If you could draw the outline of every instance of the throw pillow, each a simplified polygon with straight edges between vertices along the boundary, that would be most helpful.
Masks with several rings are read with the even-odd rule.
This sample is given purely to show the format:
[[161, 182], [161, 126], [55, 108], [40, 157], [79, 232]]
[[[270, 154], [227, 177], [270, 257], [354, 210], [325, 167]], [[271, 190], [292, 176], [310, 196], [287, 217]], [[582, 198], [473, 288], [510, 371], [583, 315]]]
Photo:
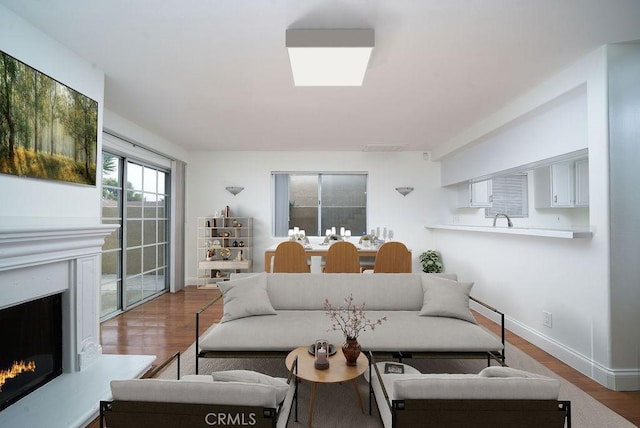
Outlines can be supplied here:
[[227, 382], [233, 382], [254, 383], [266, 385], [274, 387], [276, 394], [277, 404], [283, 401], [290, 387], [284, 379], [275, 378], [265, 374], [248, 370], [229, 370], [225, 371], [214, 372], [212, 375], [214, 381]]
[[267, 281], [265, 273], [262, 273], [228, 281], [218, 282], [218, 286], [223, 295], [223, 315], [220, 322], [222, 323], [236, 319], [241, 318], [258, 315], [275, 315], [276, 312], [271, 303], [267, 291]]
[[485, 368], [479, 372], [478, 376], [483, 377], [501, 377], [506, 378], [510, 377], [533, 378], [540, 378], [544, 376], [509, 367], [499, 366], [492, 366]]
[[477, 323], [469, 308], [469, 294], [474, 282], [459, 282], [434, 276], [429, 276], [423, 275], [422, 282], [424, 296], [422, 309], [419, 313], [420, 316], [435, 316], [456, 318], [470, 322]]

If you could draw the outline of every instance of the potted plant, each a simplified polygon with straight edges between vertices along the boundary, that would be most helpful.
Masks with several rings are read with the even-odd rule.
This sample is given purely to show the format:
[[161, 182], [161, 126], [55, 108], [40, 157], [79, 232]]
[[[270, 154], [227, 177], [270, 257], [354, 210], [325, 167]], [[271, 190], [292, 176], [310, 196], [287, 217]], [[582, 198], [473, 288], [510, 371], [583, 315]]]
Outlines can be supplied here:
[[427, 250], [420, 255], [419, 259], [422, 264], [422, 268], [423, 272], [430, 273], [441, 273], [443, 269], [443, 266], [440, 255], [437, 251], [433, 250]]

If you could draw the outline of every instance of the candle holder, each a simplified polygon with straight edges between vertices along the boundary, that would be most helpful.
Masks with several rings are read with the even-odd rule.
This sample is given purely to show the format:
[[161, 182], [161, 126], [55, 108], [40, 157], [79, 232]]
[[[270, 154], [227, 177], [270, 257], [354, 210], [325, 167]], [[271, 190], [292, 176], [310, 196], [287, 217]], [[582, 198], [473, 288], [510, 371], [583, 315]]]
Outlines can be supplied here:
[[324, 370], [329, 368], [329, 363], [328, 359], [329, 351], [329, 345], [326, 339], [318, 339], [315, 341], [314, 352], [315, 359], [314, 364], [315, 369], [320, 370]]

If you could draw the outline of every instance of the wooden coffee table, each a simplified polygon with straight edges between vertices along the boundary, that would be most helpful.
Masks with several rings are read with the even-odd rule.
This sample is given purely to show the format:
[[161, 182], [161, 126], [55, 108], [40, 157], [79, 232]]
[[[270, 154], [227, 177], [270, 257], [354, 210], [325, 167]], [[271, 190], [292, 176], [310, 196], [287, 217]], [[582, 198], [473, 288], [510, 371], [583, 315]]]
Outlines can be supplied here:
[[[303, 380], [311, 382], [311, 396], [310, 401], [308, 425], [312, 425], [316, 391], [317, 384], [341, 383], [348, 381], [352, 381], [361, 412], [364, 413], [362, 401], [357, 384], [357, 378], [363, 374], [369, 366], [369, 361], [363, 352], [359, 355], [356, 366], [347, 366], [341, 347], [337, 345], [337, 352], [328, 358], [330, 365], [328, 369], [324, 370], [315, 369], [314, 364], [314, 356], [308, 352], [308, 347], [299, 347], [290, 352], [287, 356], [285, 361], [286, 367], [297, 377], [296, 382]], [[297, 390], [296, 392], [296, 423], [297, 421]], [[297, 368], [293, 367], [297, 356]]]

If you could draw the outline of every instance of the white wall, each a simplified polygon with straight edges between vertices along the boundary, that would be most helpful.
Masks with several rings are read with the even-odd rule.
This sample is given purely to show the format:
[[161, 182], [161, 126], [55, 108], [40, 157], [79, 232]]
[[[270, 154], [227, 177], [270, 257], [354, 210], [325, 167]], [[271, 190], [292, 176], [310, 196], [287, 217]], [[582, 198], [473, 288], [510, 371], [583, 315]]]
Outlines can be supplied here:
[[[271, 171], [368, 171], [368, 227], [386, 227], [394, 230], [394, 239], [405, 242], [412, 251], [414, 260], [414, 271], [421, 269], [418, 260], [419, 253], [431, 247], [424, 226], [435, 220], [440, 202], [439, 177], [439, 164], [423, 160], [422, 152], [378, 153], [347, 152], [193, 152], [190, 157], [187, 184], [187, 283], [195, 285], [196, 271], [196, 217], [210, 215], [229, 204], [232, 215], [254, 217], [255, 241], [254, 271], [264, 271], [264, 250], [280, 239], [272, 238]], [[394, 187], [411, 185], [416, 189], [405, 197], [399, 194]], [[239, 185], [245, 188], [239, 195], [233, 196], [224, 189], [230, 185]]]
[[505, 171], [517, 166], [529, 164], [573, 152], [587, 147], [587, 120], [586, 85], [581, 85], [510, 123], [494, 131], [473, 144], [467, 149], [442, 159], [442, 185], [445, 186], [483, 177], [499, 171]]
[[[100, 201], [99, 197], [100, 177], [97, 176], [98, 186], [86, 186], [54, 181], [27, 178], [1, 174], [0, 179], [0, 200], [4, 201], [0, 210], [0, 226], [21, 225], [43, 225], [48, 224], [63, 225], [96, 224], [100, 222]], [[97, 69], [62, 45], [56, 42], [0, 4], [0, 49], [10, 55], [98, 102], [98, 130], [102, 129], [104, 76], [103, 72]], [[98, 154], [101, 149], [101, 133], [98, 132]]]
[[[615, 366], [629, 369], [631, 372], [640, 365], [640, 333], [636, 330], [640, 323], [640, 265], [637, 258], [640, 253], [640, 218], [637, 214], [640, 209], [640, 189], [638, 185], [637, 173], [640, 157], [640, 43], [612, 45], [608, 50], [610, 133], [611, 211], [611, 284], [612, 330], [612, 359]], [[640, 390], [640, 377], [635, 378], [635, 389]]]
[[[136, 143], [145, 148], [150, 149], [170, 159], [180, 160], [185, 162], [188, 157], [187, 151], [183, 148], [153, 133], [110, 110], [104, 109], [104, 129], [108, 132], [132, 142]], [[149, 155], [141, 151], [141, 156]]]
[[[562, 95], [562, 86], [568, 94], [581, 85], [586, 85], [586, 145], [589, 150], [590, 205], [588, 215], [594, 238], [575, 240], [437, 230], [430, 231], [430, 237], [442, 253], [447, 270], [457, 272], [463, 280], [476, 281], [472, 294], [505, 312], [509, 329], [612, 389], [638, 389], [639, 369], [638, 347], [640, 336], [629, 338], [629, 333], [637, 330], [637, 316], [616, 320], [616, 331], [626, 331], [626, 337], [612, 333], [612, 315], [616, 310], [611, 301], [609, 209], [609, 159], [606, 46], [587, 56], [574, 65], [533, 90], [492, 118], [496, 129], [492, 134], [487, 127], [479, 127], [476, 133], [469, 132], [465, 134], [470, 144], [487, 135], [498, 140], [502, 137], [500, 130], [510, 129], [509, 121], [519, 121], [526, 113], [520, 108], [527, 104], [532, 111]], [[546, 124], [539, 116], [525, 124], [532, 133], [544, 133]], [[533, 162], [539, 159], [523, 159], [513, 156], [507, 158], [503, 168], [517, 167], [520, 162]], [[462, 160], [460, 139], [453, 139], [450, 153]], [[552, 312], [553, 328], [543, 326], [543, 311]], [[630, 298], [637, 303], [637, 294], [624, 293], [619, 286], [617, 299]], [[611, 358], [622, 348], [627, 354], [626, 358]], [[450, 219], [456, 212], [452, 206], [443, 219]], [[554, 126], [555, 118], [549, 118], [549, 126]], [[638, 284], [638, 274], [633, 283]]]

